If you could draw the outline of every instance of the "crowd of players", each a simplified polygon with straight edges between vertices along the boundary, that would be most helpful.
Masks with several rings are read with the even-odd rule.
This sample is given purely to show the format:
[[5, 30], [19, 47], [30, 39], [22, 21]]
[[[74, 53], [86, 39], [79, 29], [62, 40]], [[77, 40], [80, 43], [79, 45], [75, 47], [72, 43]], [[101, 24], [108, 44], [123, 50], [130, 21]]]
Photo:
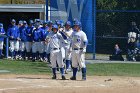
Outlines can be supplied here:
[[[73, 76], [69, 79], [74, 80], [76, 80], [76, 75], [78, 68], [78, 64], [81, 68], [82, 72], [82, 79], [86, 81], [86, 69], [84, 53], [86, 52], [87, 41], [87, 37], [85, 33], [82, 30], [81, 22], [76, 19], [73, 20], [73, 22], [68, 21], [64, 23], [62, 20], [57, 20], [53, 23], [52, 21], [41, 21], [40, 19], [32, 20], [29, 21], [28, 25], [26, 21], [19, 21], [17, 26], [16, 24], [16, 20], [12, 18], [11, 23], [11, 24], [6, 32], [6, 34], [2, 23], [0, 23], [0, 34], [3, 35], [7, 35], [9, 38], [9, 42], [10, 46], [9, 48], [10, 52], [11, 60], [31, 60], [34, 62], [37, 60], [51, 63], [52, 67], [53, 76], [52, 79], [56, 79], [56, 71], [57, 65], [60, 69], [60, 72], [62, 76], [63, 81], [64, 80], [66, 79], [64, 75], [64, 62], [66, 65], [66, 74], [69, 69], [70, 65], [71, 62], [73, 70]], [[4, 57], [3, 56], [2, 52], [3, 48], [4, 38], [0, 37], [0, 58]]]

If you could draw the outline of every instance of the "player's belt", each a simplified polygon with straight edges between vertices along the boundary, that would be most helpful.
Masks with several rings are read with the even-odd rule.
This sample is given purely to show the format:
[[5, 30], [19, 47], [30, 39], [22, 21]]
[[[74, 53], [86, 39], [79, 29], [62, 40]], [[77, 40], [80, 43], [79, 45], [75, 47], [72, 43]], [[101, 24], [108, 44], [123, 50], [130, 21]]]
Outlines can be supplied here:
[[73, 48], [73, 50], [83, 50], [83, 48]]
[[61, 48], [51, 48], [54, 50], [59, 50]]

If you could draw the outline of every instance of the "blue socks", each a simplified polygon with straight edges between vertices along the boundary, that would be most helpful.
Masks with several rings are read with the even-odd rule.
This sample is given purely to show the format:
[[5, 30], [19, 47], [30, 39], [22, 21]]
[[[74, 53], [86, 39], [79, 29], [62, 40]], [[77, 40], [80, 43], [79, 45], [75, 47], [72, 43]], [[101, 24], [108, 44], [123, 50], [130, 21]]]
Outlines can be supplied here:
[[85, 77], [86, 79], [86, 68], [82, 68], [82, 77]]
[[60, 72], [63, 77], [64, 75], [64, 68], [60, 68]]
[[66, 69], [69, 69], [70, 64], [70, 60], [66, 60]]
[[78, 69], [79, 68], [73, 68], [73, 77], [77, 77], [76, 76]]
[[53, 75], [56, 76], [56, 68], [52, 68]]

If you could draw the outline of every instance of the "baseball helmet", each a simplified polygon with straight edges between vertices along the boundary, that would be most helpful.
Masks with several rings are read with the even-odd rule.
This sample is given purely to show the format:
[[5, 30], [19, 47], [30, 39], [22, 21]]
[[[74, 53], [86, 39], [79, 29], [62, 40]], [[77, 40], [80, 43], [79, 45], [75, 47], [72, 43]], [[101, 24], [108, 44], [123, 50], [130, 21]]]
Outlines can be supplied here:
[[68, 20], [65, 24], [65, 27], [67, 25], [71, 26], [71, 22], [69, 21]]
[[54, 29], [58, 29], [58, 26], [56, 24], [51, 27]]
[[48, 22], [47, 21], [43, 21], [43, 24], [48, 24]]
[[81, 22], [77, 21], [74, 23], [74, 26], [78, 26], [81, 27], [81, 25], [82, 27]]

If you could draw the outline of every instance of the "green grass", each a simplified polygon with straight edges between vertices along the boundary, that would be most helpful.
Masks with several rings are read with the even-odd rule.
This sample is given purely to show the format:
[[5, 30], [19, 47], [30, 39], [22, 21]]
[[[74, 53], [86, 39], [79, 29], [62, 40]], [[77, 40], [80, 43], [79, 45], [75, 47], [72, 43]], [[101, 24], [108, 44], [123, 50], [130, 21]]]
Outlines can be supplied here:
[[35, 62], [25, 61], [27, 62], [23, 61], [25, 62], [21, 61], [17, 61], [5, 60], [0, 60], [0, 70], [9, 70], [11, 74], [50, 74], [51, 72], [50, 66], [49, 68], [48, 65], [46, 63], [40, 62]]
[[129, 76], [140, 77], [140, 64], [131, 64], [117, 63], [112, 63], [108, 64], [110, 63], [104, 64], [106, 63], [102, 63], [98, 64], [88, 64], [87, 67], [87, 71], [88, 75], [95, 76]]
[[[87, 75], [92, 76], [129, 76], [140, 77], [140, 64], [130, 64], [126, 63], [128, 64], [120, 63], [100, 63], [98, 64], [87, 64]], [[48, 68], [48, 64], [41, 62], [35, 62], [25, 61], [27, 62], [19, 61], [4, 60], [0, 60], [0, 70], [7, 70], [11, 71], [7, 74], [11, 73], [9, 74], [29, 74], [34, 75], [39, 74], [43, 75], [41, 74], [51, 74], [51, 70], [49, 66]], [[2, 73], [0, 73], [0, 74], [4, 74]]]

